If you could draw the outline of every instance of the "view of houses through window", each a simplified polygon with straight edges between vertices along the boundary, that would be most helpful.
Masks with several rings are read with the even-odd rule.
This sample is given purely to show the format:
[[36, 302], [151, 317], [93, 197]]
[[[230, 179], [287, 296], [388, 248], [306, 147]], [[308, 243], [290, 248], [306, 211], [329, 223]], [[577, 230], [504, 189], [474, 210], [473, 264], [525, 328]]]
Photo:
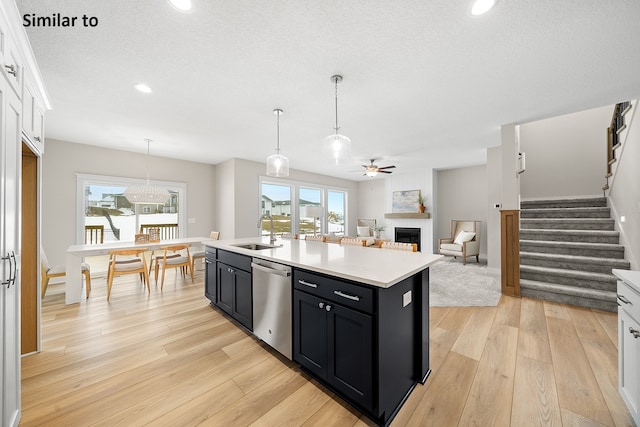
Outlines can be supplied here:
[[82, 211], [79, 215], [78, 222], [80, 231], [77, 243], [93, 243], [117, 241], [135, 241], [135, 234], [140, 233], [141, 226], [152, 225], [158, 225], [163, 228], [163, 233], [173, 238], [177, 238], [185, 234], [181, 229], [180, 206], [182, 190], [179, 186], [167, 188], [171, 197], [164, 205], [148, 204], [131, 204], [122, 193], [134, 182], [125, 178], [111, 177], [78, 177], [78, 191], [82, 193]]
[[[344, 235], [345, 229], [346, 207], [346, 191], [328, 188], [321, 186], [311, 186], [307, 184], [272, 182], [264, 180], [261, 184], [261, 212], [270, 214], [274, 222], [274, 231], [277, 235], [288, 234], [297, 234], [303, 239], [305, 235], [322, 234], [326, 233], [338, 235]], [[270, 231], [270, 223], [269, 219], [262, 219], [261, 235], [268, 235]]]

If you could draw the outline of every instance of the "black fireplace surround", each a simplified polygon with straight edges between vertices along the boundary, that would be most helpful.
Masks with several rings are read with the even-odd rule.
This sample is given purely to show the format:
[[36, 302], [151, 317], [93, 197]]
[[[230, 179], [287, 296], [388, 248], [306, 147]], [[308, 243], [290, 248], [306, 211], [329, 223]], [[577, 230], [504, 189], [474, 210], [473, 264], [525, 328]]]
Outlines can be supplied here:
[[417, 228], [395, 227], [395, 232], [394, 241], [398, 242], [409, 243], [417, 243], [417, 250], [421, 252], [421, 229]]

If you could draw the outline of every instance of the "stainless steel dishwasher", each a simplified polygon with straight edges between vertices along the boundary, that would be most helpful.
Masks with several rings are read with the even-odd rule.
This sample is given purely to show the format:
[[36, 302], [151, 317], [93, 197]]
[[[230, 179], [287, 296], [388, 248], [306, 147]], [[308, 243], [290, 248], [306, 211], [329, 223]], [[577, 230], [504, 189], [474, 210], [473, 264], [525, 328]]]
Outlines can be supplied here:
[[257, 258], [252, 258], [253, 290], [253, 331], [256, 336], [291, 360], [292, 356], [292, 300], [291, 267]]

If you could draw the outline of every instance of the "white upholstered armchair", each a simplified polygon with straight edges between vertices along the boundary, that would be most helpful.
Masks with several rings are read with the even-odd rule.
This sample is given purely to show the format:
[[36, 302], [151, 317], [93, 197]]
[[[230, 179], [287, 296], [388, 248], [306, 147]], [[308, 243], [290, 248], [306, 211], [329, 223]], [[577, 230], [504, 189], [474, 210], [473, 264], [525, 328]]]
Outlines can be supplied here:
[[439, 254], [453, 256], [454, 258], [461, 257], [464, 265], [466, 263], [466, 257], [475, 256], [478, 263], [479, 261], [480, 237], [481, 221], [469, 221], [451, 220], [451, 237], [447, 238], [439, 239]]

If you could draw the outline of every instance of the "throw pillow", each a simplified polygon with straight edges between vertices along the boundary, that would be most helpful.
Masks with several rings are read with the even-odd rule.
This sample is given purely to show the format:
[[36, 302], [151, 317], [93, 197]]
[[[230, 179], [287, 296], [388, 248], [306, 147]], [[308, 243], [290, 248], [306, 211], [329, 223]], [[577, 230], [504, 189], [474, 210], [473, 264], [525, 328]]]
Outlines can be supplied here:
[[466, 242], [470, 241], [474, 238], [476, 233], [473, 232], [463, 231], [458, 234], [454, 241], [455, 244], [459, 244], [460, 245]]
[[370, 230], [369, 226], [357, 226], [357, 236], [360, 237], [370, 237]]

